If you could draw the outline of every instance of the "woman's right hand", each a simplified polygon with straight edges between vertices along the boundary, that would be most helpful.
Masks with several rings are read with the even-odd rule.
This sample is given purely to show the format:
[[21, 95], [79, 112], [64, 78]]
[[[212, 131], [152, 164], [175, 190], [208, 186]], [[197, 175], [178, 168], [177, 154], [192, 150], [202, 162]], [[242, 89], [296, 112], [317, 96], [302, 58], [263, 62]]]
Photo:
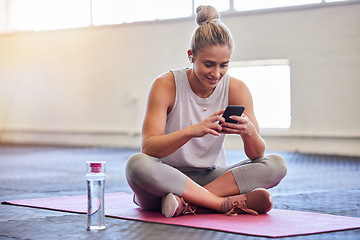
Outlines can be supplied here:
[[225, 110], [223, 109], [217, 112], [216, 112], [207, 118], [196, 124], [189, 127], [192, 136], [195, 137], [202, 137], [208, 134], [211, 134], [216, 136], [220, 136], [220, 131], [221, 133], [222, 128], [218, 121], [223, 122], [226, 120], [221, 116], [223, 114]]

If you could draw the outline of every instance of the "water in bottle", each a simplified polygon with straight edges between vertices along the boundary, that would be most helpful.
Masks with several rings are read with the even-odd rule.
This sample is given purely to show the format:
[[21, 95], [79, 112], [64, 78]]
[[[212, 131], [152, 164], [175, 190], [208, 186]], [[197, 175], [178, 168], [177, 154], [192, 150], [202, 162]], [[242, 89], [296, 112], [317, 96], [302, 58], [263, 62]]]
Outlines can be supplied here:
[[105, 230], [105, 222], [104, 201], [105, 179], [106, 179], [105, 172], [105, 162], [98, 162], [88, 161], [87, 164], [87, 172], [86, 176], [87, 180], [88, 202], [88, 209], [87, 214], [88, 218], [87, 225], [87, 230], [91, 231], [92, 230]]

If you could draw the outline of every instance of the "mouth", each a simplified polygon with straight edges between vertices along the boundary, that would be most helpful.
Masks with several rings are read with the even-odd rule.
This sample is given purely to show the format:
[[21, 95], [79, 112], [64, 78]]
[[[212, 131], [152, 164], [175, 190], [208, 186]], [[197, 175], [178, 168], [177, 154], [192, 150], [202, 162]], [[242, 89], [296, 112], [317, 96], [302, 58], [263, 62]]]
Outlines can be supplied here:
[[210, 78], [207, 78], [208, 82], [213, 85], [214, 84], [215, 84], [220, 80], [218, 78], [214, 79]]

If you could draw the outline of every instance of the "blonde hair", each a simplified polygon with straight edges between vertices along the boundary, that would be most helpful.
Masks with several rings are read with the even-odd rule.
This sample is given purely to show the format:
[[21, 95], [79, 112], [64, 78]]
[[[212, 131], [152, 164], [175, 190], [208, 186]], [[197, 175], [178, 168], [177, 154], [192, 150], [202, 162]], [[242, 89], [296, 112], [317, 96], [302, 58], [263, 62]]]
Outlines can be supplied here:
[[225, 25], [219, 21], [220, 16], [218, 12], [214, 7], [210, 6], [202, 6], [197, 7], [196, 14], [197, 12], [196, 21], [198, 25], [199, 25], [195, 31], [191, 40], [190, 47], [195, 57], [197, 52], [209, 46], [219, 45], [223, 45], [228, 46], [233, 51], [233, 40], [230, 32]]

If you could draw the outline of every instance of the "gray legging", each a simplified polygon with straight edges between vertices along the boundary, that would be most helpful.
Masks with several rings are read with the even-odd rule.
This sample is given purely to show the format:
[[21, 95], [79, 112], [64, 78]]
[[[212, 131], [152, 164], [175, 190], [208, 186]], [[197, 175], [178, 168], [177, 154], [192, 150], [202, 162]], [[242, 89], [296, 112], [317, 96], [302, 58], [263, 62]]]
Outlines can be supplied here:
[[162, 163], [160, 159], [142, 153], [138, 153], [131, 156], [127, 162], [126, 171], [126, 177], [129, 185], [135, 193], [134, 202], [146, 210], [159, 210], [161, 206], [161, 198], [165, 196], [170, 192], [178, 196], [182, 196], [185, 188], [188, 176], [189, 177], [203, 187], [219, 177], [227, 171], [232, 171], [234, 177], [239, 189], [240, 193], [247, 193], [258, 187], [269, 188], [276, 186], [286, 175], [287, 169], [285, 160], [279, 155], [273, 154], [254, 160], [246, 160], [229, 166], [225, 166], [212, 169], [208, 169], [195, 171], [181, 171], [169, 165]]

